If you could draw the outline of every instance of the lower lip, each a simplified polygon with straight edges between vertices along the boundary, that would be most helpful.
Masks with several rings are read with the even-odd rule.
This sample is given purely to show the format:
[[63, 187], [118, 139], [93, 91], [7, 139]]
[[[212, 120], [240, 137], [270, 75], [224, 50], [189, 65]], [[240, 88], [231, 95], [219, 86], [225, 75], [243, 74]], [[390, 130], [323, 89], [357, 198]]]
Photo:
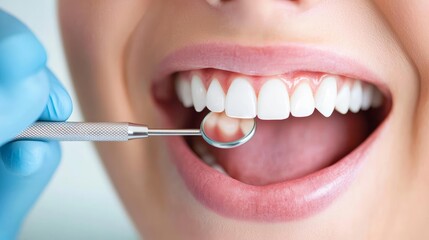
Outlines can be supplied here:
[[379, 127], [355, 150], [333, 165], [301, 178], [280, 183], [264, 186], [254, 186], [245, 184], [218, 172], [201, 161], [189, 147], [182, 137], [173, 137], [168, 139], [168, 146], [173, 160], [186, 185], [195, 198], [208, 208], [223, 216], [235, 219], [271, 222], [296, 220], [312, 216], [330, 205], [351, 185], [362, 165], [368, 157], [371, 148], [379, 137], [387, 122], [388, 116]]

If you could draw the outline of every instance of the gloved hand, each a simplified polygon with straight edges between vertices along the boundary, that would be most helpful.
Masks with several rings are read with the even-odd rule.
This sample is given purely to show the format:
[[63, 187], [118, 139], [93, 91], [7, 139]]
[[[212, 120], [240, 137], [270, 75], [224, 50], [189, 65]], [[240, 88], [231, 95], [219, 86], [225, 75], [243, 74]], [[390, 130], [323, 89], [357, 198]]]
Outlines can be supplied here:
[[37, 120], [50, 121], [65, 121], [72, 112], [72, 104], [69, 95], [52, 73], [46, 68], [46, 54], [43, 47], [29, 29], [15, 18], [0, 9], [0, 239], [15, 239], [22, 221], [40, 194], [47, 184], [58, 165], [61, 154], [58, 142], [38, 141], [19, 141], [9, 142], [19, 133]]

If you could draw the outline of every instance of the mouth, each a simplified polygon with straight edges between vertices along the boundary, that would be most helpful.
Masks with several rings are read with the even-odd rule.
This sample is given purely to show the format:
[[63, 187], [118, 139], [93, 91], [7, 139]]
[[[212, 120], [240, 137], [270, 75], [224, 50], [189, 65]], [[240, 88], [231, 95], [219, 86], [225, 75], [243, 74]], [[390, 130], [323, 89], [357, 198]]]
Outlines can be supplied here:
[[[392, 104], [390, 95], [385, 84], [360, 65], [332, 53], [300, 46], [291, 46], [275, 48], [251, 48], [216, 44], [186, 48], [170, 56], [160, 67], [161, 71], [155, 79], [153, 86], [153, 96], [168, 127], [181, 128], [198, 128], [201, 121], [208, 112], [220, 112], [231, 118], [246, 119], [256, 119], [258, 126], [255, 135], [248, 143], [233, 149], [218, 149], [210, 146], [200, 138], [190, 137], [175, 137], [167, 140], [172, 159], [193, 196], [205, 206], [223, 216], [239, 219], [263, 221], [282, 221], [298, 219], [313, 215], [327, 207], [350, 186], [375, 141], [379, 136]], [[242, 126], [220, 119], [215, 124], [225, 139]], [[288, 55], [286, 63], [273, 66], [269, 64]]]

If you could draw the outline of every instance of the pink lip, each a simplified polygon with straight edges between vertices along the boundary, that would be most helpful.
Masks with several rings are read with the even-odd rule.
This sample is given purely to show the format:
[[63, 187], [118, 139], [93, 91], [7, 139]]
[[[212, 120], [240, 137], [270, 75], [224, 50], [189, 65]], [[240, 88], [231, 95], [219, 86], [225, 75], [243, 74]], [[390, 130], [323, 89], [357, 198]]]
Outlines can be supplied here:
[[[170, 152], [174, 162], [186, 185], [195, 198], [208, 208], [223, 216], [239, 219], [262, 221], [285, 221], [298, 219], [314, 215], [328, 206], [349, 187], [359, 171], [360, 167], [368, 157], [371, 147], [382, 132], [389, 118], [388, 116], [381, 125], [355, 150], [333, 165], [298, 179], [265, 186], [254, 186], [245, 184], [220, 173], [203, 163], [186, 144], [183, 138], [177, 137], [167, 139]], [[251, 75], [267, 75], [298, 71], [311, 71], [332, 73], [369, 81], [375, 84], [382, 90], [387, 90], [383, 83], [369, 70], [352, 60], [344, 58], [332, 53], [299, 45], [291, 45], [279, 47], [247, 47], [223, 44], [206, 44], [183, 48], [169, 56], [159, 65], [155, 80], [160, 80], [175, 72], [203, 68], [213, 68], [231, 71]], [[162, 111], [162, 115], [169, 128], [173, 127], [166, 113]]]

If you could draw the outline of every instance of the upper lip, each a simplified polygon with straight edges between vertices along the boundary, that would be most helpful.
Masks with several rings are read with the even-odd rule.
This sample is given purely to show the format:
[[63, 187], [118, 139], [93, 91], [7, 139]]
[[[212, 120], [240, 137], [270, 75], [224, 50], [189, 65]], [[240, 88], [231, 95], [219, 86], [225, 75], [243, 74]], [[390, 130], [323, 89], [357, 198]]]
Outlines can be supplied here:
[[[242, 219], [255, 220], [278, 221], [296, 219], [314, 214], [326, 207], [348, 187], [357, 174], [360, 167], [368, 157], [369, 150], [384, 128], [389, 119], [387, 116], [383, 123], [358, 147], [352, 152], [333, 165], [301, 178], [291, 181], [264, 186], [251, 186], [222, 175], [204, 164], [192, 152], [181, 138], [168, 138], [170, 149], [173, 153], [174, 161], [186, 184], [195, 197], [208, 207], [223, 215]], [[155, 72], [154, 82], [161, 81], [176, 72], [198, 69], [213, 68], [250, 75], [273, 75], [296, 71], [304, 71], [323, 72], [340, 75], [369, 82], [377, 86], [389, 100], [388, 90], [385, 82], [368, 68], [354, 60], [329, 51], [298, 44], [280, 46], [256, 47], [250, 47], [219, 43], [212, 44], [201, 44], [182, 48], [166, 57], [159, 65]], [[172, 128], [170, 120], [165, 113], [161, 113], [165, 121]]]
[[246, 46], [223, 43], [207, 43], [193, 45], [181, 48], [166, 56], [158, 65], [154, 72], [152, 79], [156, 82], [164, 80], [173, 73], [199, 69], [211, 68], [244, 74], [245, 75], [267, 76], [299, 71], [306, 72], [321, 72], [330, 74], [339, 75], [368, 82], [374, 84], [386, 95], [388, 95], [388, 90], [385, 81], [376, 74], [375, 71], [362, 63], [334, 52], [317, 47], [312, 47], [302, 44], [292, 44], [273, 46]]

